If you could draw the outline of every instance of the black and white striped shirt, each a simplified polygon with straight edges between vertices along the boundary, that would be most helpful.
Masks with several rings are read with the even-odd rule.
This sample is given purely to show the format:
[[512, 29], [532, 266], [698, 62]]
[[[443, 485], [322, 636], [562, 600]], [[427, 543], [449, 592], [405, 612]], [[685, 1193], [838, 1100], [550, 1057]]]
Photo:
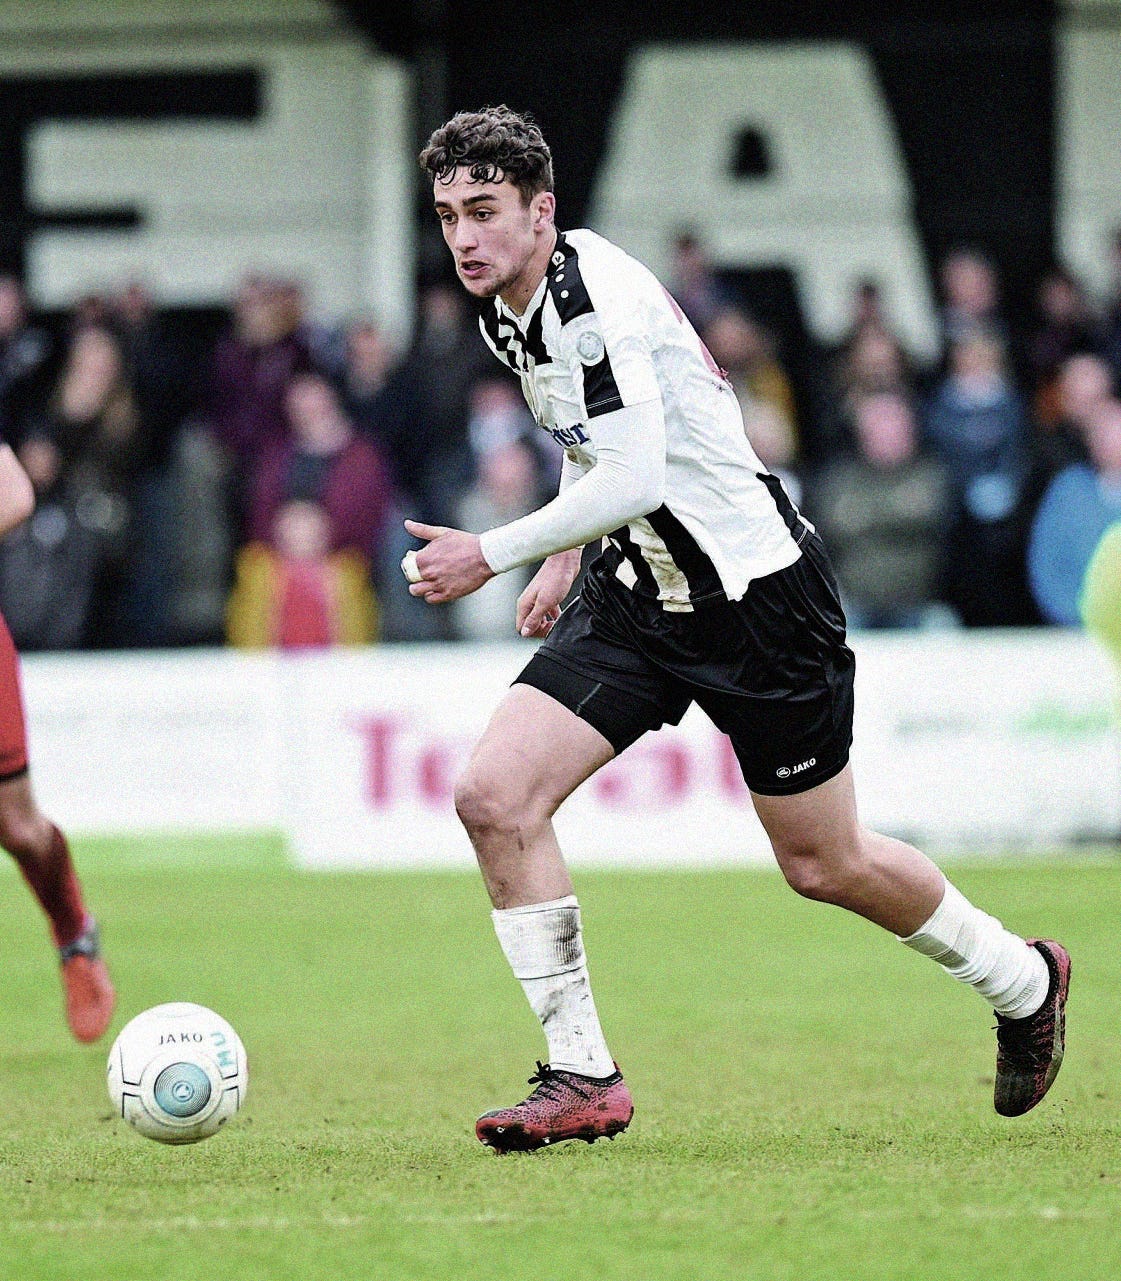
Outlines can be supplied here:
[[647, 268], [593, 231], [579, 230], [560, 234], [546, 274], [525, 312], [519, 317], [497, 297], [479, 320], [484, 337], [494, 354], [519, 375], [525, 398], [539, 424], [564, 447], [569, 462], [585, 472], [596, 466], [596, 417], [660, 398], [666, 437], [665, 497], [661, 506], [604, 537], [605, 555], [619, 579], [635, 591], [657, 597], [666, 609], [686, 609], [710, 599], [741, 599], [752, 580], [793, 564], [809, 525], [794, 508], [777, 478], [769, 474], [749, 444], [735, 394], [674, 300]]

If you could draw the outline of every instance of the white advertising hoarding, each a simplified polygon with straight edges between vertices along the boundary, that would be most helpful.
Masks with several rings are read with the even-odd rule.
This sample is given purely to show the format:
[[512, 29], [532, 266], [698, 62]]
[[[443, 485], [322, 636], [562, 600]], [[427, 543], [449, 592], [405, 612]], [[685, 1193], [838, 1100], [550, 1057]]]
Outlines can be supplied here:
[[[405, 646], [299, 655], [198, 652], [27, 658], [25, 676], [36, 788], [46, 808], [73, 832], [282, 830], [304, 866], [469, 866], [471, 852], [453, 811], [453, 782], [492, 709], [531, 651], [526, 643], [506, 646]], [[853, 756], [862, 816], [870, 825], [930, 846], [987, 852], [1114, 837], [1121, 831], [1121, 771], [1111, 668], [1095, 647], [1079, 634], [1040, 631], [1035, 633], [858, 636], [857, 721]], [[574, 862], [620, 865], [684, 865], [769, 860], [768, 848], [727, 741], [693, 708], [680, 725], [648, 736], [579, 789], [557, 816], [558, 834]]]

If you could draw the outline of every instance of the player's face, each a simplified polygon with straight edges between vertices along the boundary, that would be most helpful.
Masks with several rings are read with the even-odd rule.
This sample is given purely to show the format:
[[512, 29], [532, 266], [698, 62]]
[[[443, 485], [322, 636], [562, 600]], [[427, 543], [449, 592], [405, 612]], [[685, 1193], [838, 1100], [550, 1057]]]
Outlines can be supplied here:
[[479, 299], [514, 293], [532, 272], [545, 235], [552, 232], [553, 193], [541, 192], [526, 203], [517, 187], [508, 178], [498, 182], [481, 182], [472, 179], [468, 168], [459, 167], [449, 182], [434, 183], [435, 208], [441, 221], [444, 238], [454, 258], [457, 274], [468, 291]]

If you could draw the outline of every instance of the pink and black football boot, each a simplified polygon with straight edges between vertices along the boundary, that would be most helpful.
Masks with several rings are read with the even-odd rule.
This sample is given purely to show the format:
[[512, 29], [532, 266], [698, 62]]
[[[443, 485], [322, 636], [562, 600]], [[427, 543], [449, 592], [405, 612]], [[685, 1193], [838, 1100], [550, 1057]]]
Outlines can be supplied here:
[[1048, 995], [1040, 1009], [1026, 1018], [1012, 1019], [997, 1014], [998, 1053], [994, 1093], [994, 1109], [1003, 1116], [1017, 1116], [1025, 1113], [1041, 1101], [1055, 1079], [1063, 1061], [1065, 1041], [1065, 1009], [1069, 987], [1071, 964], [1069, 955], [1062, 945], [1052, 940], [1027, 940], [1044, 956], [1051, 979]]
[[476, 1133], [480, 1141], [500, 1154], [512, 1151], [533, 1151], [565, 1140], [581, 1139], [590, 1144], [600, 1137], [612, 1139], [628, 1127], [634, 1112], [631, 1094], [618, 1068], [607, 1078], [595, 1078], [564, 1070], [555, 1070], [538, 1060], [536, 1073], [528, 1080], [537, 1087], [524, 1101], [513, 1107], [486, 1113], [477, 1120]]

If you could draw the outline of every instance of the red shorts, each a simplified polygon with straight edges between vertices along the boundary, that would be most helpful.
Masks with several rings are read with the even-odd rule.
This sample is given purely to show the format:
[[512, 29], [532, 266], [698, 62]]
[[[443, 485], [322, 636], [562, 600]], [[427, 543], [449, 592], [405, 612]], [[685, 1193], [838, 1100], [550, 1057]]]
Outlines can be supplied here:
[[0, 615], [0, 781], [23, 773], [28, 767], [26, 732], [18, 655], [6, 623]]

